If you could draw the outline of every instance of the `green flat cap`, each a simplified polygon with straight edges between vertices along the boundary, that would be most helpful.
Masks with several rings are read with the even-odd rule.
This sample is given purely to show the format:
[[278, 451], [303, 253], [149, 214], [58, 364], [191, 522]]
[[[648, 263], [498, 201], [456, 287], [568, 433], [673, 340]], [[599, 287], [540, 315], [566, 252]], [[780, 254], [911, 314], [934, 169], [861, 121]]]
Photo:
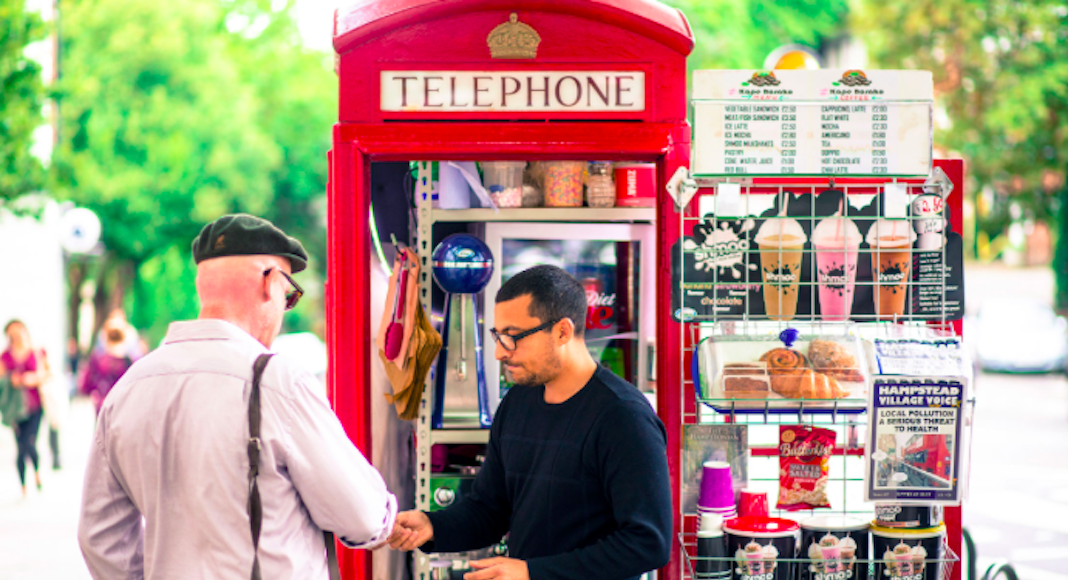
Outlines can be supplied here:
[[308, 255], [301, 243], [284, 232], [267, 220], [247, 214], [230, 214], [221, 217], [205, 226], [191, 244], [194, 259], [197, 264], [208, 259], [228, 256], [249, 255], [274, 255], [289, 259], [291, 263], [291, 272], [296, 273], [306, 269]]

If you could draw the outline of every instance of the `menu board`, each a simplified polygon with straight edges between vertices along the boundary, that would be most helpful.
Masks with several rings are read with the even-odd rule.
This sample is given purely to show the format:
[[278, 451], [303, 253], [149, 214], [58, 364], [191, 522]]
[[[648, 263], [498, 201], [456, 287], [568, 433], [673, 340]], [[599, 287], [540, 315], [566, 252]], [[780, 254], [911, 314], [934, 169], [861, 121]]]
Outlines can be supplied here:
[[694, 78], [694, 176], [774, 175], [913, 176], [927, 175], [931, 170], [933, 90], [931, 73], [924, 71], [851, 71], [696, 71]]

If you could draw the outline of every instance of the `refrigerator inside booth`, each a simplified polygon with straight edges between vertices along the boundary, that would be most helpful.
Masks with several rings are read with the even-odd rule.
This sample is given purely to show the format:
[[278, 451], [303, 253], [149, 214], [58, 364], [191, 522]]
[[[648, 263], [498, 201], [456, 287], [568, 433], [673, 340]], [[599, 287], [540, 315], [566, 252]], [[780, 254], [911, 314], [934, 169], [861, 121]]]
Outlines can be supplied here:
[[540, 264], [554, 265], [563, 268], [578, 279], [586, 291], [588, 304], [585, 340], [594, 359], [646, 393], [654, 391], [651, 369], [655, 327], [655, 230], [651, 224], [611, 223], [581, 223], [557, 224], [514, 222], [485, 223], [484, 239], [495, 257], [493, 275], [484, 292], [484, 325], [486, 352], [486, 382], [491, 408], [495, 408], [510, 386], [502, 374], [500, 365], [492, 356], [493, 339], [489, 331], [494, 325], [493, 301], [502, 284], [519, 272]]

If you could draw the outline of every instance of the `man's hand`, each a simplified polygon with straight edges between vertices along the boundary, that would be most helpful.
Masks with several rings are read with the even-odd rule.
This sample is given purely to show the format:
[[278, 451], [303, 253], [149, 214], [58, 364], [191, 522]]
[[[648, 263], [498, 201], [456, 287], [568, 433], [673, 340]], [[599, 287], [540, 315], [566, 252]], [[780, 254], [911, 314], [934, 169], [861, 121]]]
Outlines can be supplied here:
[[526, 561], [504, 557], [495, 557], [481, 560], [475, 560], [470, 562], [471, 567], [477, 571], [465, 573], [464, 580], [530, 580]]
[[410, 551], [421, 546], [427, 542], [433, 539], [433, 527], [425, 513], [417, 510], [400, 512], [396, 518], [395, 525], [393, 531], [388, 540], [390, 547], [395, 550]]

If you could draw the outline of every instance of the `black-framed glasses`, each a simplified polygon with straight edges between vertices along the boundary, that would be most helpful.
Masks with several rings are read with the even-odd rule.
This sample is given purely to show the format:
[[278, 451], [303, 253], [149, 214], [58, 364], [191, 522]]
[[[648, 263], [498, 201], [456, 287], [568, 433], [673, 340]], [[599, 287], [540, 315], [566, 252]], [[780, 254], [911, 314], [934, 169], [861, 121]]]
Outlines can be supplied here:
[[550, 328], [563, 319], [556, 319], [542, 324], [538, 326], [518, 333], [513, 335], [500, 333], [496, 328], [490, 328], [491, 335], [501, 347], [508, 351], [514, 351], [517, 347], [517, 342], [521, 339], [536, 333]]
[[[303, 289], [288, 274], [279, 268], [278, 272], [289, 282], [293, 289], [285, 294], [285, 310], [290, 310], [295, 307], [304, 293]], [[271, 271], [276, 268], [270, 268], [263, 273], [264, 277], [268, 276]]]

